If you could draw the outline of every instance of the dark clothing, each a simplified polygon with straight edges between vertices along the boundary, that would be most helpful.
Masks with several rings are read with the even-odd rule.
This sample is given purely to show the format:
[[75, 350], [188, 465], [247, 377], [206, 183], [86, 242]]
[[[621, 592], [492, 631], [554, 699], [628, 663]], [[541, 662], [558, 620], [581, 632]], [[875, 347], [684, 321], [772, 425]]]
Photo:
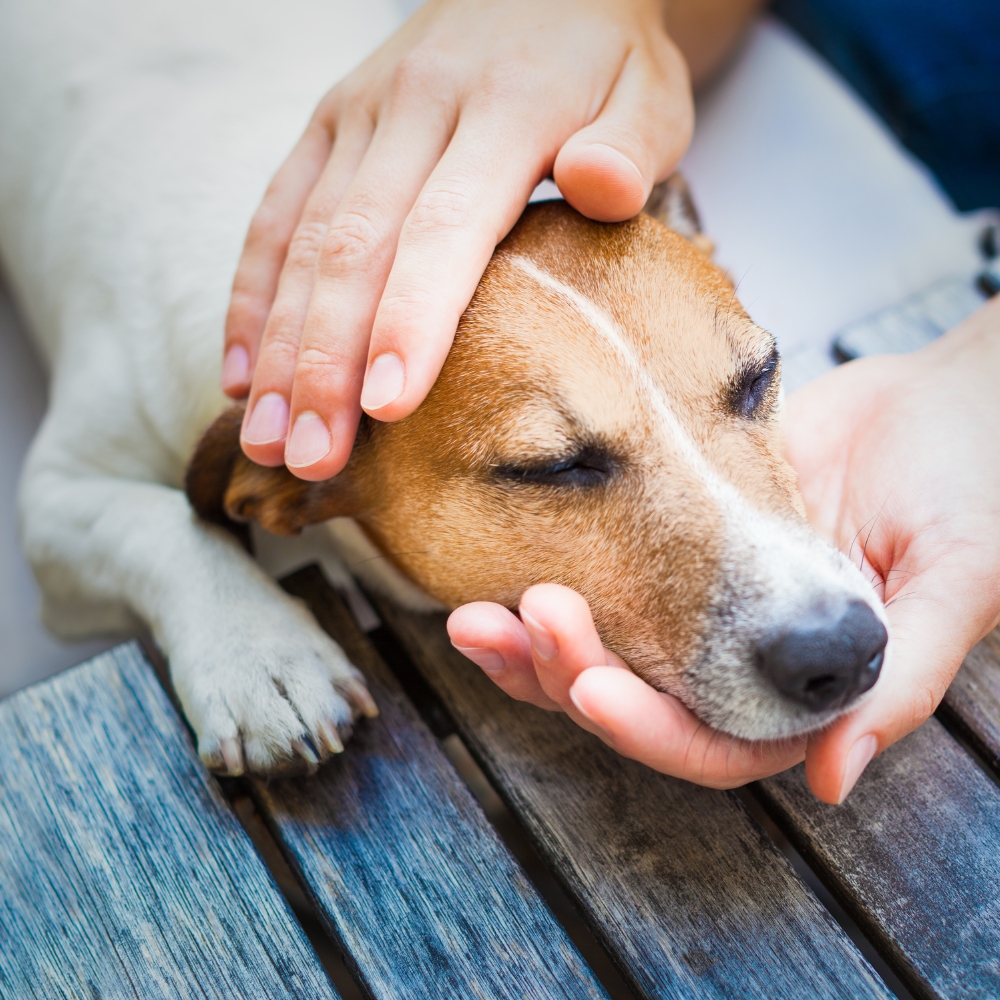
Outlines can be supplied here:
[[1000, 0], [777, 0], [775, 11], [829, 61], [886, 122], [904, 144], [930, 167], [959, 210], [1000, 206]]

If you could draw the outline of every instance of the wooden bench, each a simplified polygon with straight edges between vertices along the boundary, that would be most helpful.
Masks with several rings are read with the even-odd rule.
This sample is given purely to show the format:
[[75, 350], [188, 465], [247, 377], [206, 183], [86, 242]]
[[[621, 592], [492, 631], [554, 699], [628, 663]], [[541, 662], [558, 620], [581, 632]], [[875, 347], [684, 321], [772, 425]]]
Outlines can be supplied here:
[[[365, 636], [314, 567], [285, 580], [366, 673], [383, 714], [359, 725], [347, 752], [309, 779], [217, 782], [202, 768], [185, 727], [138, 644], [127, 644], [0, 703], [0, 998], [142, 998], [594, 998], [632, 995], [644, 998], [881, 998], [893, 995], [774, 841], [786, 836], [829, 892], [913, 997], [1000, 997], [1000, 643], [992, 636], [971, 653], [937, 717], [874, 762], [844, 807], [828, 807], [811, 798], [800, 767], [740, 793], [714, 792], [665, 777], [618, 756], [565, 719], [510, 700], [449, 646], [442, 617], [421, 617], [378, 604], [383, 624]], [[493, 824], [456, 768], [464, 743], [493, 787], [470, 773], [483, 802], [498, 792], [511, 812]]]

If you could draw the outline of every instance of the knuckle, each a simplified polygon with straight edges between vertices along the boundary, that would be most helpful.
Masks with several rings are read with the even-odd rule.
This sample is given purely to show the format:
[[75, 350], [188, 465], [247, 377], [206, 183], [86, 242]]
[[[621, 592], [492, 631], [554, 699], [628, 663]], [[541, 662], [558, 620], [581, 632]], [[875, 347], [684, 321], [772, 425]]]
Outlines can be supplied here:
[[279, 296], [272, 305], [267, 318], [262, 343], [262, 354], [281, 358], [281, 364], [285, 367], [294, 367], [302, 338], [304, 315], [301, 301], [286, 295]]
[[[480, 73], [476, 92], [487, 107], [506, 107], [512, 105], [520, 106], [529, 102], [533, 104], [538, 96], [535, 87], [526, 84], [526, 67], [522, 61], [512, 58], [498, 58], [490, 62]], [[536, 82], [532, 78], [531, 85]]]
[[394, 97], [403, 97], [430, 92], [438, 92], [449, 87], [456, 76], [455, 58], [428, 44], [424, 44], [411, 49], [398, 63], [392, 75], [390, 86], [390, 94]]
[[311, 270], [315, 264], [317, 257], [323, 246], [327, 231], [327, 224], [315, 221], [301, 222], [290, 240], [286, 256], [286, 267], [298, 270], [302, 269]]
[[290, 324], [276, 325], [273, 313], [265, 334], [266, 342], [262, 348], [258, 364], [258, 370], [290, 372], [294, 370], [299, 351], [300, 333]]
[[368, 81], [357, 80], [350, 78], [341, 84], [337, 96], [337, 107], [336, 124], [339, 129], [347, 120], [369, 118], [369, 107], [373, 99], [373, 89]]
[[307, 131], [311, 129], [328, 134], [338, 117], [349, 94], [344, 81], [330, 90], [321, 98], [307, 127]]
[[320, 273], [326, 277], [367, 268], [382, 242], [382, 229], [367, 212], [360, 210], [350, 210], [341, 214], [326, 232], [318, 264]]
[[248, 246], [272, 245], [283, 242], [285, 231], [285, 222], [275, 203], [280, 195], [277, 180], [272, 180], [268, 187], [263, 200], [254, 215], [248, 228], [247, 241]]
[[305, 348], [299, 353], [295, 370], [295, 383], [300, 394], [303, 388], [307, 393], [316, 392], [323, 398], [329, 398], [331, 387], [342, 384], [342, 380], [348, 376], [349, 362], [335, 350], [328, 350], [317, 347]]
[[299, 355], [296, 368], [296, 376], [302, 376], [322, 375], [338, 367], [338, 359], [330, 352], [317, 347], [311, 347], [302, 349]]
[[399, 289], [384, 294], [379, 304], [378, 311], [377, 328], [383, 338], [393, 342], [400, 332], [412, 325], [414, 316], [426, 310], [426, 290], [423, 299], [416, 289]]
[[466, 228], [474, 219], [475, 201], [470, 183], [464, 179], [456, 177], [443, 182], [421, 196], [411, 213], [409, 227], [419, 232], [446, 229], [450, 230]]
[[268, 311], [267, 304], [253, 286], [236, 281], [232, 292], [227, 317], [227, 337], [243, 337], [248, 328], [262, 328], [267, 319]]
[[943, 689], [940, 694], [933, 688], [922, 683], [915, 691], [911, 708], [910, 731], [920, 726], [934, 713], [943, 694]]
[[267, 320], [265, 335], [269, 351], [277, 350], [288, 351], [297, 351], [301, 336], [301, 324], [298, 320], [298, 312], [286, 302], [279, 300], [273, 305]]

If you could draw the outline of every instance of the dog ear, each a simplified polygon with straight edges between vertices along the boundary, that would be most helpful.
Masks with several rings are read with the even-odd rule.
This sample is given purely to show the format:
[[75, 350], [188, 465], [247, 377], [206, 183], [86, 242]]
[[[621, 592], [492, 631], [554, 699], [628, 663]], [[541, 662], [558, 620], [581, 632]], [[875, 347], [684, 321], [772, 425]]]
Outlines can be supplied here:
[[345, 484], [341, 476], [322, 482], [306, 482], [294, 476], [284, 466], [266, 467], [255, 464], [244, 455], [240, 446], [240, 433], [245, 407], [245, 403], [238, 403], [223, 412], [203, 434], [196, 447], [185, 476], [185, 490], [191, 504], [197, 514], [205, 520], [226, 527], [242, 538], [245, 534], [245, 524], [254, 520], [271, 533], [282, 535], [297, 535], [307, 525], [349, 513]]
[[679, 172], [675, 172], [665, 180], [654, 185], [643, 211], [691, 242], [693, 246], [710, 258], [714, 251], [714, 243], [702, 232], [700, 219], [689, 189], [687, 182]]

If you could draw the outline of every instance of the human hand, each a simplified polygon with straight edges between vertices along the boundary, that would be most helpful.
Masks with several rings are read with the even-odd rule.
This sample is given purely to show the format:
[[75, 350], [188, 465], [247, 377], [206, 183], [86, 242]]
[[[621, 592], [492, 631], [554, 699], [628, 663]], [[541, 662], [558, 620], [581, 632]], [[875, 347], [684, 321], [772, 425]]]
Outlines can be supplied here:
[[600, 643], [584, 598], [565, 588], [547, 584], [529, 589], [521, 600], [521, 620], [497, 604], [471, 604], [454, 611], [447, 624], [452, 641], [512, 696], [551, 710], [562, 710], [618, 751], [662, 772], [713, 787], [732, 787], [781, 771], [806, 757], [806, 775], [816, 796], [830, 803], [842, 803], [871, 758], [924, 722], [937, 706], [970, 647], [1000, 622], [1000, 391], [1000, 297], [946, 336], [914, 355], [880, 357], [844, 365], [788, 399], [789, 458], [797, 469], [810, 520], [820, 533], [855, 559], [886, 602], [891, 638], [880, 681], [860, 707], [807, 739], [751, 744], [707, 728], [675, 698], [651, 688]]
[[787, 455], [797, 471], [810, 522], [823, 536], [849, 554], [875, 584], [889, 617], [890, 643], [879, 683], [859, 707], [809, 739], [805, 773], [817, 797], [832, 804], [843, 801], [872, 757], [918, 727], [933, 713], [970, 648], [1000, 620], [1000, 297], [939, 340], [913, 355], [877, 357], [844, 365], [789, 398]]
[[640, 211], [654, 182], [669, 175], [690, 141], [693, 116], [687, 68], [665, 31], [662, 0], [430, 0], [381, 49], [323, 98], [303, 136], [275, 177], [251, 225], [236, 276], [226, 327], [224, 389], [233, 397], [249, 396], [241, 443], [249, 459], [266, 466], [285, 464], [300, 478], [322, 481], [339, 471], [347, 461], [362, 408], [381, 420], [407, 416], [422, 401], [442, 366], [458, 322], [496, 245], [516, 222], [537, 182], [552, 172], [566, 199], [584, 214], [601, 221], [625, 220]]
[[483, 669], [507, 694], [545, 709], [565, 712], [580, 726], [595, 734], [619, 753], [662, 772], [714, 788], [732, 788], [786, 769], [804, 759], [805, 737], [768, 743], [744, 741], [704, 725], [679, 699], [655, 689], [629, 670], [619, 656], [603, 647], [584, 598], [566, 587], [545, 583], [528, 589], [521, 598], [520, 619], [499, 605], [482, 602], [462, 606], [450, 615], [447, 629], [454, 645]]

